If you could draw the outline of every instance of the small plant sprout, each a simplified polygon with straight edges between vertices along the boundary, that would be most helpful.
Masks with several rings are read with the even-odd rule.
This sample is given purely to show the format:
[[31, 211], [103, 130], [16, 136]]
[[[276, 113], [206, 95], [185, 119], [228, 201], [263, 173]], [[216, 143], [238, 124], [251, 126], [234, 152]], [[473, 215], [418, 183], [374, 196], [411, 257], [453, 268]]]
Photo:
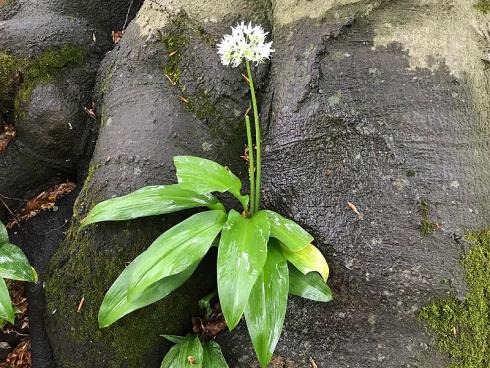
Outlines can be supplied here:
[[8, 289], [6, 284], [4, 278], [21, 281], [25, 281], [37, 283], [38, 279], [38, 276], [35, 270], [31, 266], [25, 255], [19, 247], [10, 243], [8, 234], [4, 224], [0, 221], [0, 328], [3, 328], [7, 322], [14, 323], [15, 321], [15, 311], [11, 301]]
[[[266, 42], [267, 34], [262, 27], [242, 22], [233, 27], [231, 35], [225, 35], [218, 47], [218, 52], [224, 65], [238, 66], [244, 61], [247, 72], [253, 109], [254, 128], [252, 132], [249, 115], [245, 117], [249, 155], [250, 194], [242, 194], [242, 182], [229, 169], [216, 162], [193, 156], [175, 156], [174, 160], [178, 184], [145, 187], [124, 196], [107, 200], [95, 206], [82, 221], [82, 227], [102, 221], [120, 221], [149, 216], [160, 215], [192, 208], [206, 208], [164, 232], [122, 272], [106, 294], [99, 311], [99, 324], [101, 328], [107, 327], [129, 313], [164, 298], [184, 283], [193, 273], [213, 244], [218, 244], [217, 271], [217, 285], [219, 302], [229, 330], [233, 330], [244, 316], [261, 367], [267, 367], [279, 339], [284, 321], [289, 293], [319, 302], [329, 302], [332, 298], [331, 291], [326, 283], [329, 272], [328, 265], [320, 251], [312, 243], [314, 238], [299, 225], [275, 212], [260, 207], [261, 180], [261, 134], [258, 108], [250, 63], [258, 64], [269, 58], [272, 52], [272, 42]], [[190, 356], [194, 367], [227, 367], [217, 344], [205, 341], [200, 342], [198, 337], [171, 337], [177, 345], [169, 351], [162, 364], [162, 368], [188, 366]], [[226, 208], [212, 193], [227, 192], [237, 198], [243, 208], [239, 211]], [[213, 364], [205, 363], [212, 356]]]

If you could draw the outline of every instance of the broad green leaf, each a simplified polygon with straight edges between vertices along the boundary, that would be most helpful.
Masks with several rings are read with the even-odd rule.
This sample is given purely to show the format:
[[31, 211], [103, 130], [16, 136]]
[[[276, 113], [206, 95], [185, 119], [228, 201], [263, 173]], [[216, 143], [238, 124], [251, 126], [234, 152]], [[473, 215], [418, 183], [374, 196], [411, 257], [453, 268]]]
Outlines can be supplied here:
[[137, 264], [131, 275], [128, 290], [128, 299], [131, 301], [135, 300], [140, 293], [148, 287], [163, 278], [183, 272], [192, 265], [201, 260], [208, 251], [217, 235], [218, 235], [226, 221], [226, 213], [220, 210], [215, 210], [198, 213], [192, 216], [168, 230], [155, 240], [151, 246], [137, 258]]
[[182, 336], [172, 335], [165, 334], [160, 336], [164, 337], [167, 340], [176, 344], [179, 344], [185, 341], [186, 337]]
[[310, 234], [295, 222], [284, 217], [273, 211], [265, 211], [269, 218], [271, 226], [271, 236], [277, 239], [291, 251], [296, 252], [302, 250], [311, 243], [314, 239]]
[[228, 220], [223, 228], [218, 251], [217, 266], [218, 290], [221, 307], [229, 329], [233, 330], [239, 322], [247, 303], [252, 288], [261, 272], [267, 257], [267, 246], [270, 230], [269, 221], [266, 214], [260, 210], [250, 218], [243, 217], [237, 212], [233, 210], [229, 212]]
[[203, 348], [198, 337], [187, 336], [184, 341], [172, 347], [162, 361], [161, 368], [203, 368]]
[[266, 263], [251, 292], [245, 312], [245, 317], [249, 333], [261, 367], [266, 367], [272, 357], [275, 348], [280, 338], [286, 312], [289, 288], [289, 279], [287, 262], [275, 242], [269, 242], [268, 253]]
[[193, 264], [186, 270], [178, 274], [163, 278], [141, 292], [135, 299], [130, 302], [127, 297], [127, 292], [131, 275], [138, 262], [137, 257], [129, 266], [125, 268], [106, 294], [100, 307], [98, 317], [99, 327], [102, 328], [108, 327], [121, 318], [135, 310], [142, 308], [164, 298], [183, 284], [193, 273], [197, 267], [198, 263]]
[[332, 293], [330, 288], [317, 272], [311, 272], [305, 275], [293, 266], [289, 265], [289, 293], [293, 295], [320, 302], [330, 302], [332, 299]]
[[305, 275], [310, 272], [317, 271], [323, 278], [325, 282], [328, 278], [329, 272], [329, 267], [324, 257], [317, 247], [310, 244], [302, 250], [297, 252], [291, 252], [288, 248], [281, 244], [282, 246], [282, 251], [287, 260], [291, 263], [300, 271]]
[[183, 188], [177, 184], [172, 185], [154, 186], [145, 187], [127, 195], [106, 200], [96, 205], [82, 221], [82, 228], [90, 224], [105, 221], [120, 221], [133, 219], [143, 217], [165, 214], [198, 207], [208, 207], [211, 209], [224, 210], [223, 206], [214, 196], [207, 194], [199, 194], [191, 190]]
[[0, 276], [8, 279], [33, 282], [37, 282], [37, 274], [31, 266], [25, 255], [18, 246], [9, 243], [0, 244]]
[[9, 322], [13, 324], [15, 320], [15, 315], [14, 311], [7, 286], [3, 278], [0, 277], [0, 318]]
[[227, 168], [213, 161], [199, 157], [189, 156], [175, 156], [174, 163], [176, 168], [178, 181], [182, 186], [202, 194], [213, 192], [220, 192], [222, 193], [227, 191], [234, 195], [242, 204], [244, 208], [247, 208], [249, 199], [248, 195], [241, 195], [241, 180]]
[[0, 221], [0, 244], [8, 243], [9, 242], [9, 238], [7, 230], [4, 224]]
[[203, 368], [228, 368], [228, 366], [220, 348], [219, 344], [214, 341], [210, 341], [203, 345]]

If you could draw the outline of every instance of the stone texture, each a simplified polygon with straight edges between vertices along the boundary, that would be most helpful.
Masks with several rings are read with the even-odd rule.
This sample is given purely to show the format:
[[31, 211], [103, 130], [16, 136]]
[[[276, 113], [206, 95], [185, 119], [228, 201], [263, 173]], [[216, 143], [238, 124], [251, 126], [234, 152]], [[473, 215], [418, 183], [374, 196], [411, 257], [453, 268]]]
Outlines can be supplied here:
[[[103, 295], [125, 265], [150, 244], [161, 231], [180, 219], [176, 216], [98, 225], [77, 233], [78, 221], [96, 202], [152, 184], [175, 182], [171, 158], [177, 154], [193, 154], [217, 160], [243, 177], [246, 170], [240, 158], [244, 146], [242, 116], [248, 106], [246, 85], [239, 83], [242, 70], [222, 68], [214, 48], [216, 40], [236, 21], [250, 18], [264, 23], [271, 31], [276, 51], [271, 63], [256, 70], [264, 138], [264, 204], [292, 218], [312, 232], [331, 266], [335, 302], [325, 305], [291, 297], [284, 331], [271, 367], [311, 367], [311, 358], [320, 367], [402, 367], [441, 368], [448, 365], [448, 357], [434, 350], [432, 338], [416, 314], [432, 300], [452, 295], [462, 299], [467, 291], [459, 261], [469, 245], [463, 238], [464, 232], [490, 226], [489, 149], [489, 71], [482, 59], [488, 51], [488, 19], [465, 1], [380, 1], [296, 2], [229, 0], [216, 4], [212, 2], [147, 0], [115, 49], [104, 58], [99, 69], [94, 95], [98, 112], [97, 131], [88, 130], [87, 157], [98, 133], [91, 163], [82, 175], [87, 178], [76, 202], [72, 227], [52, 259], [46, 285], [48, 330], [57, 367], [158, 367], [167, 345], [157, 336], [162, 333], [185, 333], [198, 300], [214, 283], [212, 254], [192, 280], [168, 299], [126, 317], [108, 330], [97, 330], [96, 314]], [[30, 115], [46, 122], [35, 129], [54, 126], [72, 115], [76, 125], [82, 122], [66, 99], [66, 86], [48, 85], [33, 92], [33, 101], [47, 109], [30, 109]], [[231, 367], [257, 367], [244, 322], [234, 331], [218, 338]], [[8, 22], [0, 23], [8, 32], [0, 37], [0, 45], [24, 45], [16, 30], [23, 26]], [[118, 26], [101, 13], [63, 21], [68, 25], [93, 19], [90, 27]], [[0, 14], [11, 20], [26, 4], [21, 2]], [[97, 66], [103, 46], [89, 50]], [[365, 217], [361, 221], [346, 204], [353, 203]], [[83, 313], [75, 313], [80, 297], [87, 298]], [[55, 45], [56, 35], [46, 26], [45, 38]], [[424, 236], [421, 223], [439, 224]], [[43, 111], [57, 110], [57, 117], [44, 118]], [[77, 37], [92, 38], [91, 27]], [[75, 84], [84, 78], [79, 74], [71, 74]], [[52, 10], [56, 1], [46, 1], [46, 9]], [[34, 34], [32, 47], [43, 44]], [[25, 139], [36, 132], [27, 128]], [[459, 33], [447, 25], [458, 24]], [[73, 138], [62, 138], [76, 147]]]

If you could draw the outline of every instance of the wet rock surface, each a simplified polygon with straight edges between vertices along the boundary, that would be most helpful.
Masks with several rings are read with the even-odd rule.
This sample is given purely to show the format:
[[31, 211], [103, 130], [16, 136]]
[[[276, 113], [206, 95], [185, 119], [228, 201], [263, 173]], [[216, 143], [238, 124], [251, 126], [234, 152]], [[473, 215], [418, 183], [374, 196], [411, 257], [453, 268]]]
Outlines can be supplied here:
[[[172, 157], [182, 153], [215, 159], [245, 178], [245, 166], [241, 159], [244, 146], [242, 117], [248, 106], [246, 85], [239, 83], [241, 70], [223, 68], [215, 52], [215, 41], [238, 19], [255, 19], [271, 29], [276, 51], [271, 64], [257, 69], [264, 137], [264, 205], [296, 220], [312, 233], [331, 266], [331, 283], [336, 300], [326, 305], [290, 297], [287, 320], [271, 367], [331, 367], [446, 367], [449, 357], [433, 349], [433, 339], [417, 316], [421, 308], [433, 300], [453, 295], [462, 300], [467, 292], [460, 261], [469, 246], [463, 234], [490, 226], [489, 149], [489, 73], [480, 57], [486, 48], [480, 13], [458, 0], [450, 7], [436, 2], [366, 1], [253, 2], [230, 0], [215, 5], [188, 0], [184, 2], [147, 0], [119, 43], [98, 65], [107, 47], [108, 29], [120, 29], [127, 7], [109, 1], [97, 15], [90, 6], [47, 1], [41, 7], [67, 15], [74, 11], [79, 17], [58, 17], [60, 33], [47, 26], [45, 35], [21, 41], [20, 30], [36, 22], [40, 4], [20, 2], [0, 10], [1, 28], [0, 51], [19, 44], [21, 51], [63, 45], [66, 31], [77, 21], [83, 32], [68, 39], [75, 45], [89, 45], [87, 65], [63, 69], [63, 78], [34, 88], [25, 115], [17, 121], [19, 140], [2, 155], [19, 161], [20, 142], [36, 148], [36, 136], [47, 136], [36, 152], [57, 165], [9, 165], [8, 170], [24, 170], [16, 176], [32, 186], [21, 193], [46, 185], [49, 178], [78, 175], [82, 182], [71, 225], [65, 225], [71, 205], [57, 215], [47, 214], [22, 231], [34, 235], [42, 225], [54, 231], [36, 253], [32, 235], [23, 235], [28, 255], [42, 271], [46, 286], [46, 303], [38, 286], [30, 291], [38, 321], [40, 357], [52, 354], [42, 327], [44, 314], [56, 367], [158, 367], [167, 346], [159, 336], [163, 333], [184, 333], [190, 329], [190, 317], [198, 312], [196, 301], [214, 286], [213, 255], [206, 259], [192, 280], [166, 300], [129, 315], [108, 329], [98, 330], [96, 316], [103, 295], [125, 265], [181, 216], [170, 216], [113, 224], [100, 224], [78, 233], [78, 222], [96, 202], [149, 185], [175, 182]], [[257, 367], [244, 322], [234, 331], [218, 338], [230, 367]], [[472, 18], [477, 28], [455, 34], [439, 32], [448, 23]], [[446, 33], [466, 56], [461, 62], [453, 60], [447, 50]], [[85, 118], [80, 108], [93, 98], [97, 109], [97, 121]], [[27, 22], [15, 21], [24, 8], [32, 10]], [[18, 188], [17, 181], [0, 182], [0, 188]], [[49, 358], [35, 367], [55, 367]], [[362, 214], [362, 220], [346, 203], [353, 203]], [[86, 301], [80, 314], [76, 310], [82, 297]], [[118, 15], [108, 16], [112, 6]], [[69, 121], [74, 129], [63, 129]]]

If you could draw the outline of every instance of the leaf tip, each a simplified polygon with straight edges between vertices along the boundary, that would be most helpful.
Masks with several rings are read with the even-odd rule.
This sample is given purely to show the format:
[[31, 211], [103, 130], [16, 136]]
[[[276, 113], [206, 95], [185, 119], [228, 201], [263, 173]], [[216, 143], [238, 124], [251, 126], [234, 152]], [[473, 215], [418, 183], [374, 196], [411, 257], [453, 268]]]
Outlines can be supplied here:
[[111, 324], [102, 311], [102, 309], [99, 310], [98, 319], [98, 325], [100, 329], [102, 329], [110, 326]]
[[37, 284], [39, 280], [38, 278], [38, 274], [36, 270], [35, 271], [34, 267], [31, 266], [31, 268], [33, 272], [33, 282]]
[[230, 332], [234, 330], [239, 323], [241, 319], [241, 315], [237, 318], [234, 316], [229, 316], [227, 317], [223, 312], [227, 326]]

